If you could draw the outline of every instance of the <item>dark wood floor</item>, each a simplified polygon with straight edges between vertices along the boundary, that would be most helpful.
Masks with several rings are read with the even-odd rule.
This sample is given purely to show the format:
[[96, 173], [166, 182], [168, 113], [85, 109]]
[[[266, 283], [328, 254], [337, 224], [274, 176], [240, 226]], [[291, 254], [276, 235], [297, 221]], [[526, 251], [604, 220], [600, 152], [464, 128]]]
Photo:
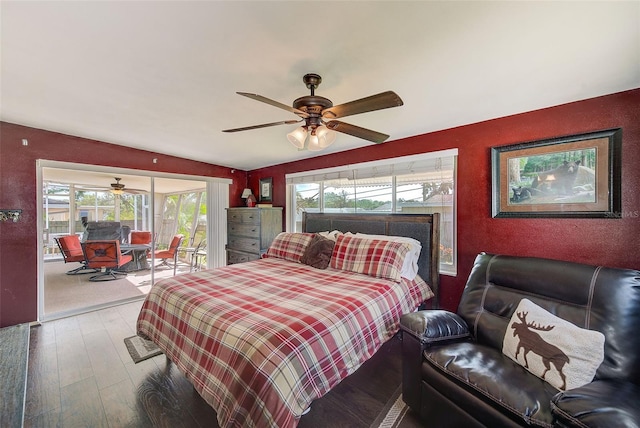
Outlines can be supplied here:
[[[217, 427], [215, 412], [201, 398], [182, 374], [161, 355], [134, 365], [122, 340], [135, 334], [135, 322], [142, 302], [140, 301], [45, 323], [31, 330], [25, 415], [25, 427]], [[315, 401], [310, 412], [301, 418], [299, 427], [368, 427], [377, 418], [401, 382], [400, 340], [394, 337], [375, 356], [323, 398]]]
[[19, 427], [23, 419], [23, 406], [25, 393], [28, 356], [29, 324], [21, 324], [0, 329], [0, 427]]

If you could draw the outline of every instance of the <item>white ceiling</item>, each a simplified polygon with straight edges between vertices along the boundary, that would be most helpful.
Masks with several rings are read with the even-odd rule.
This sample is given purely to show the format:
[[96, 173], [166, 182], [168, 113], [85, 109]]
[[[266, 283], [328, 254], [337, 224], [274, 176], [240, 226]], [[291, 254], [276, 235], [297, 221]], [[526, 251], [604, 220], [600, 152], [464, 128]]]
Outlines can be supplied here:
[[224, 129], [298, 118], [292, 113], [234, 94], [238, 91], [256, 93], [286, 104], [310, 92], [301, 81], [304, 73], [317, 72], [324, 80], [316, 92], [338, 104], [393, 89], [404, 101], [404, 106], [345, 118], [346, 122], [392, 135], [387, 141], [640, 87], [640, 1], [460, 2], [342, 2], [198, 1], [1, 1], [1, 120], [245, 170], [371, 145], [367, 142], [341, 133], [332, 147], [322, 152], [298, 152], [284, 137], [296, 124], [230, 134], [220, 132]]

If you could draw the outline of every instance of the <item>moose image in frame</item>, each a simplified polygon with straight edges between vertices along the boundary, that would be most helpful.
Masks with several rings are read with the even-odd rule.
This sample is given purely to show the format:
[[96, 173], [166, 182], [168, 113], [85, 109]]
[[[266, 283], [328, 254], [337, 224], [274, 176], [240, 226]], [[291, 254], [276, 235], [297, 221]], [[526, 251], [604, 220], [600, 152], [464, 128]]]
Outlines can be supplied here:
[[604, 217], [615, 218], [612, 214], [620, 210], [620, 157], [622, 133], [621, 129], [610, 130], [553, 139], [492, 148], [492, 217]]

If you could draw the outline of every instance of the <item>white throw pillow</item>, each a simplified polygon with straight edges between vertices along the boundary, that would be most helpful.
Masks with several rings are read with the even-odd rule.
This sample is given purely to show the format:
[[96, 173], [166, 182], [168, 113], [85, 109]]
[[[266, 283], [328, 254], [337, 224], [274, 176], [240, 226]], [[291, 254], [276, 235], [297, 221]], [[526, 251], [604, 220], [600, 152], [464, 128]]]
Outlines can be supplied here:
[[522, 299], [512, 316], [503, 339], [503, 353], [535, 375], [543, 379], [560, 390], [572, 389], [590, 383], [593, 379], [599, 366], [603, 362], [605, 337], [601, 332], [579, 328], [573, 324], [550, 313], [527, 299]]
[[334, 231], [330, 231], [318, 232], [318, 235], [336, 242], [338, 236], [342, 234], [343, 233], [337, 230], [332, 230]]

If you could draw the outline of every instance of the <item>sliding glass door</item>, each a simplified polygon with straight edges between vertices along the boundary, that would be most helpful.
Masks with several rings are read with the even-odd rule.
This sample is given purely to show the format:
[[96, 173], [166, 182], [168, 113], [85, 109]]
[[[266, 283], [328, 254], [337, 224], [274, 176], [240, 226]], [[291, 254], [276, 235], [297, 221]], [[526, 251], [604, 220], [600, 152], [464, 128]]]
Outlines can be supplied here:
[[[215, 267], [219, 257], [208, 257], [209, 252], [223, 254], [224, 237], [216, 237], [212, 246], [208, 241], [211, 234], [208, 223], [214, 218], [214, 230], [219, 231], [224, 223], [224, 210], [228, 205], [228, 180], [169, 175], [157, 176], [113, 168], [102, 168], [43, 161], [38, 171], [42, 188], [41, 221], [39, 227], [43, 233], [42, 257], [39, 263], [39, 318], [43, 320], [52, 319], [144, 297], [156, 281], [169, 276], [195, 271], [204, 267]], [[133, 261], [117, 269], [126, 273], [106, 282], [91, 280], [96, 272], [71, 273], [83, 262], [66, 261], [56, 239], [63, 236], [76, 235], [81, 244], [92, 237], [90, 232], [105, 225], [117, 225], [122, 253], [132, 255]], [[175, 256], [166, 260], [156, 256], [158, 251], [169, 249], [172, 239], [181, 234], [183, 238]], [[139, 231], [152, 240], [147, 244], [134, 244], [131, 239]], [[207, 194], [212, 188], [217, 196]], [[215, 213], [210, 209], [213, 200]]]

